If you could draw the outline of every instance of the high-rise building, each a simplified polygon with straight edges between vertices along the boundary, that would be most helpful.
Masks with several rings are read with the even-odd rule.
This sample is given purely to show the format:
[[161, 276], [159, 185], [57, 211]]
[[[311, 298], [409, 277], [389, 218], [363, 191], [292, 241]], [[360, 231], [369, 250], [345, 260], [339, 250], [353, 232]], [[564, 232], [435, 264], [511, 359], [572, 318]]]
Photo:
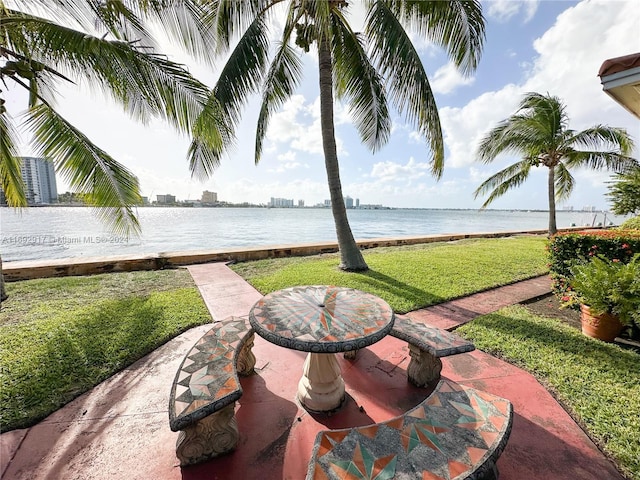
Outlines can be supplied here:
[[217, 198], [217, 194], [218, 193], [205, 190], [202, 194], [201, 198], [201, 202], [203, 203], [212, 204], [217, 203], [218, 199]]
[[176, 197], [173, 195], [169, 194], [165, 194], [163, 195], [156, 195], [156, 199], [157, 199], [156, 203], [159, 204], [172, 204], [176, 203]]
[[294, 206], [294, 202], [293, 199], [277, 198], [271, 197], [269, 205], [270, 207], [283, 208], [289, 208]]
[[[58, 195], [57, 190], [55, 171], [52, 163], [43, 158], [33, 157], [21, 157], [21, 172], [25, 188], [25, 195], [27, 200], [27, 204], [34, 205], [56, 203]], [[2, 192], [3, 202], [4, 204], [4, 192]]]
[[353, 198], [349, 197], [351, 196], [347, 196], [344, 198], [345, 206], [347, 209], [351, 209], [354, 207], [354, 203]]

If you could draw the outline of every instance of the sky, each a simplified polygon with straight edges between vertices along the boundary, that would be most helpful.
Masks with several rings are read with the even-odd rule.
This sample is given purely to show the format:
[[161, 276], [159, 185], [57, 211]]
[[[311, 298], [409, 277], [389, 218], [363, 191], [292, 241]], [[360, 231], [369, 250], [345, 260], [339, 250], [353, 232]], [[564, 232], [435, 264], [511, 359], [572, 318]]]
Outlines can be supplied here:
[[[522, 96], [528, 92], [557, 95], [566, 105], [572, 129], [579, 130], [598, 124], [625, 128], [640, 145], [640, 121], [603, 92], [597, 72], [604, 60], [640, 51], [640, 10], [638, 0], [544, 1], [491, 0], [482, 2], [486, 25], [486, 44], [478, 67], [472, 75], [463, 78], [449, 62], [444, 51], [414, 35], [414, 40], [435, 93], [446, 145], [444, 174], [439, 182], [429, 174], [430, 150], [414, 129], [398, 112], [393, 111], [393, 130], [388, 144], [373, 154], [361, 143], [345, 105], [335, 104], [336, 133], [343, 193], [363, 203], [402, 208], [479, 208], [485, 199], [474, 199], [473, 192], [486, 178], [518, 159], [504, 154], [487, 166], [476, 161], [474, 153], [481, 137], [498, 122], [515, 113]], [[190, 140], [159, 120], [145, 126], [136, 123], [101, 94], [64, 86], [59, 91], [58, 110], [93, 141], [137, 175], [143, 195], [153, 200], [160, 194], [173, 194], [180, 200], [197, 200], [204, 190], [215, 191], [222, 202], [267, 204], [272, 197], [303, 200], [308, 207], [329, 198], [321, 146], [316, 57], [310, 54], [305, 57], [304, 79], [295, 95], [272, 117], [261, 162], [255, 166], [253, 149], [260, 97], [256, 95], [247, 106], [237, 132], [237, 141], [214, 174], [205, 182], [191, 178], [186, 158]], [[605, 195], [610, 173], [575, 169], [576, 184], [572, 196], [557, 207], [610, 209]], [[535, 169], [525, 183], [492, 203], [490, 209], [547, 209], [546, 168]], [[186, 65], [197, 78], [212, 86], [217, 73], [180, 54], [169, 44], [164, 52]], [[10, 112], [25, 108], [25, 98], [10, 91], [6, 102]], [[350, 2], [355, 26], [363, 14], [356, 1]], [[63, 180], [58, 177], [59, 194], [69, 189]], [[22, 154], [29, 155], [28, 147], [23, 147]]]

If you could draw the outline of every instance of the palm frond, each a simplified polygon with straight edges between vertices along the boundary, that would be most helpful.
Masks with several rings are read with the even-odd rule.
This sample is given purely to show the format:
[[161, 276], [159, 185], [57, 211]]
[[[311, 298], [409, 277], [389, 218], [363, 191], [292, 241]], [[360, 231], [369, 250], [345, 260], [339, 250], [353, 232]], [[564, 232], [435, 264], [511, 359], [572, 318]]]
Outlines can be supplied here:
[[233, 143], [233, 132], [234, 126], [232, 120], [225, 115], [216, 97], [211, 95], [207, 104], [201, 113], [192, 131], [192, 140], [187, 153], [188, 163], [193, 178], [207, 179], [218, 167], [223, 154]]
[[574, 184], [574, 179], [567, 167], [564, 164], [560, 163], [555, 166], [555, 180], [554, 184], [555, 192], [555, 198], [558, 200], [564, 200], [569, 198], [573, 190]]
[[202, 19], [204, 25], [213, 32], [216, 48], [215, 53], [222, 54], [229, 49], [235, 37], [241, 32], [245, 32], [258, 17], [264, 18], [270, 7], [277, 3], [279, 0], [245, 0], [241, 1], [233, 0], [214, 0], [207, 2], [202, 2]]
[[489, 196], [482, 206], [482, 208], [486, 208], [490, 204], [496, 199], [504, 194], [509, 190], [520, 186], [528, 177], [532, 164], [527, 160], [522, 160], [509, 166], [493, 175], [483, 182], [474, 192], [474, 199], [490, 191]]
[[262, 103], [257, 124], [255, 146], [255, 164], [259, 162], [261, 155], [264, 138], [267, 132], [268, 124], [271, 115], [280, 108], [287, 99], [291, 97], [302, 78], [302, 63], [296, 52], [290, 45], [291, 38], [297, 19], [296, 10], [292, 7], [289, 11], [281, 42], [279, 44], [275, 55], [265, 79], [263, 86]]
[[470, 74], [477, 68], [483, 49], [485, 38], [485, 22], [482, 13], [482, 7], [480, 1], [453, 0], [447, 1], [399, 0], [389, 0], [388, 6], [401, 21], [417, 31], [420, 35], [445, 49], [449, 57], [465, 76]]
[[529, 159], [535, 159], [539, 154], [543, 152], [547, 144], [547, 138], [544, 132], [540, 132], [539, 123], [526, 116], [516, 114], [503, 121], [499, 122], [498, 125], [485, 134], [478, 146], [476, 153], [477, 158], [484, 163], [490, 163], [499, 155], [508, 153], [519, 154]]
[[396, 108], [406, 115], [408, 121], [416, 126], [431, 148], [431, 173], [438, 178], [442, 175], [444, 164], [444, 145], [437, 106], [425, 71], [419, 56], [408, 35], [385, 1], [374, 1], [368, 13], [366, 23], [366, 33], [371, 42], [371, 49], [374, 62], [381, 75], [387, 79], [393, 103]]
[[0, 180], [8, 205], [12, 207], [22, 207], [27, 205], [25, 192], [25, 188], [21, 172], [21, 163], [20, 159], [17, 155], [17, 134], [6, 112], [6, 111], [0, 113]]
[[259, 90], [264, 73], [267, 67], [269, 50], [269, 40], [266, 25], [262, 17], [257, 17], [249, 26], [232, 52], [223, 69], [213, 90], [213, 94], [219, 102], [226, 116], [234, 122], [239, 122], [242, 108], [250, 96]]
[[365, 51], [363, 37], [354, 32], [339, 14], [333, 16], [332, 54], [334, 61], [334, 74], [337, 98], [346, 98], [353, 116], [354, 121], [363, 142], [374, 152], [388, 141], [391, 129], [391, 121], [388, 109], [383, 80], [374, 67]]
[[567, 139], [567, 143], [576, 147], [581, 147], [592, 150], [617, 150], [621, 156], [629, 156], [633, 151], [635, 145], [633, 139], [630, 137], [625, 129], [600, 125], [597, 125], [573, 134]]
[[622, 155], [617, 151], [571, 151], [564, 154], [564, 162], [567, 168], [585, 167], [594, 170], [599, 170], [606, 169], [618, 173], [627, 173], [638, 167], [640, 164], [637, 159]]
[[138, 233], [140, 227], [133, 208], [141, 200], [137, 178], [127, 169], [94, 144], [91, 141], [46, 104], [41, 104], [27, 111], [24, 127], [33, 134], [33, 144], [39, 155], [53, 161], [57, 171], [68, 181], [71, 188], [82, 193], [87, 193], [90, 202], [98, 208], [98, 214], [114, 231], [129, 235]]
[[[37, 61], [56, 66], [56, 70], [87, 81], [101, 91], [108, 93], [135, 118], [144, 122], [155, 116], [165, 119], [184, 132], [190, 130], [207, 98], [209, 92], [207, 87], [193, 78], [183, 66], [169, 60], [165, 57], [142, 50], [136, 44], [118, 41], [111, 41], [85, 34], [38, 17], [23, 18], [23, 27], [29, 33], [13, 44], [19, 54], [29, 55]], [[11, 40], [16, 40], [16, 36], [12, 35]]]

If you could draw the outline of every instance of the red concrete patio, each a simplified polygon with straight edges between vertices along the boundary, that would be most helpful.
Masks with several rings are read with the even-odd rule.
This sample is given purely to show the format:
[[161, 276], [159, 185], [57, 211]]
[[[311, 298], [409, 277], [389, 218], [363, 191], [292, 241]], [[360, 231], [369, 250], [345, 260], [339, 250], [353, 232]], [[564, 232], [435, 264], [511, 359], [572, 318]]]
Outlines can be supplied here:
[[[429, 391], [411, 386], [405, 377], [409, 358], [406, 343], [390, 336], [359, 353], [355, 361], [340, 359], [348, 397], [345, 406], [333, 415], [311, 415], [297, 405], [295, 396], [305, 354], [275, 346], [257, 337], [253, 351], [257, 358], [256, 375], [240, 379], [244, 392], [235, 409], [241, 438], [233, 453], [196, 466], [181, 468], [175, 455], [175, 442], [178, 435], [169, 429], [167, 407], [171, 383], [185, 353], [209, 327], [201, 326], [186, 332], [75, 400], [32, 428], [5, 433], [0, 436], [2, 479], [223, 479], [236, 480], [304, 479], [315, 436], [319, 430], [369, 424], [403, 413], [417, 404], [428, 395]], [[530, 374], [479, 351], [443, 358], [443, 377], [507, 398], [514, 406], [513, 430], [508, 444], [498, 463], [502, 480], [541, 478], [548, 480], [602, 480], [623, 478], [549, 393]], [[412, 313], [411, 318], [447, 328], [452, 328], [477, 316], [549, 292], [548, 277], [540, 277]], [[188, 267], [215, 320], [231, 315], [244, 316], [261, 295], [223, 264], [205, 264]]]

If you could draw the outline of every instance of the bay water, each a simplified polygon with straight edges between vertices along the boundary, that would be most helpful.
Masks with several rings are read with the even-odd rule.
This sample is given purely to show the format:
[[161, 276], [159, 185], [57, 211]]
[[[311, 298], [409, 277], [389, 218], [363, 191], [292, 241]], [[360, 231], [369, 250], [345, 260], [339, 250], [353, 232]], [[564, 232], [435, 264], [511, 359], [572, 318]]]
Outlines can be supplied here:
[[[142, 229], [141, 236], [128, 238], [111, 233], [96, 216], [93, 209], [84, 207], [32, 207], [18, 211], [4, 207], [0, 209], [0, 253], [4, 262], [118, 255], [143, 255], [167, 252], [198, 250], [212, 250], [321, 242], [336, 242], [336, 236], [331, 210], [319, 208], [174, 208], [151, 207], [139, 208], [137, 212]], [[539, 211], [401, 209], [372, 210], [354, 209], [347, 212], [355, 239], [392, 238], [449, 233], [492, 232], [543, 229], [548, 228], [548, 212]], [[558, 211], [557, 216], [558, 227], [620, 224], [625, 218], [601, 213]]]

